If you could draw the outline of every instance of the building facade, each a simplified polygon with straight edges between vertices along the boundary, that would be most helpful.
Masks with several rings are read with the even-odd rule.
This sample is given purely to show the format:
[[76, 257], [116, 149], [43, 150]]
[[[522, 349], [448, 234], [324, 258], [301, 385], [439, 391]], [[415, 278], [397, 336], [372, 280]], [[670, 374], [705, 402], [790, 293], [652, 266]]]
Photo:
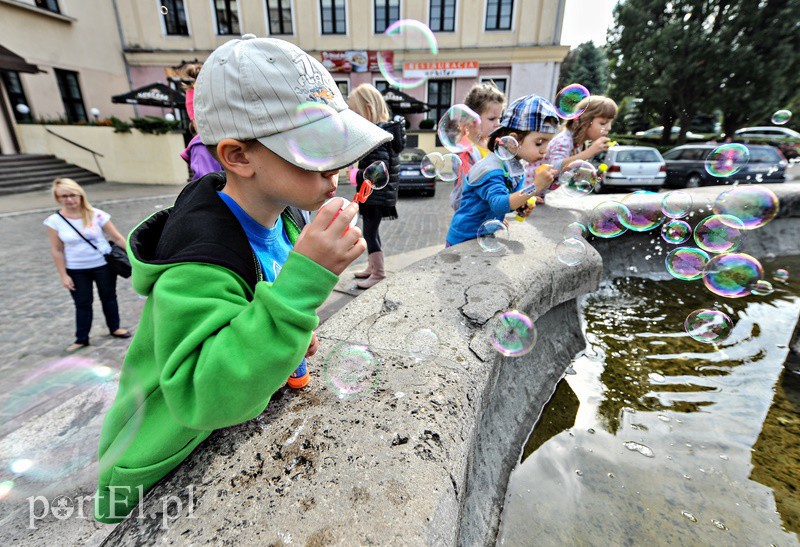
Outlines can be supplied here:
[[16, 153], [19, 149], [14, 130], [15, 123], [45, 119], [68, 121], [72, 123], [87, 122], [94, 118], [116, 116], [126, 120], [135, 113], [131, 106], [111, 104], [111, 96], [130, 90], [114, 2], [78, 0], [0, 0], [0, 154]]
[[[565, 0], [133, 0], [119, 0], [123, 46], [134, 88], [165, 79], [165, 69], [188, 61], [205, 59], [212, 50], [226, 41], [246, 33], [277, 37], [294, 43], [322, 61], [331, 71], [344, 94], [365, 81], [383, 89], [391, 84], [377, 67], [377, 52], [393, 51], [391, 73], [405, 83], [422, 82], [402, 90], [432, 107], [426, 116], [437, 120], [451, 104], [461, 102], [471, 86], [477, 81], [492, 80], [512, 99], [534, 92], [553, 99], [561, 62], [570, 48], [559, 45]], [[422, 22], [433, 31], [438, 43], [438, 54], [419, 47], [419, 43], [404, 48], [404, 37], [389, 40], [383, 32], [400, 19], [414, 19]], [[412, 128], [420, 122], [421, 116], [412, 117]]]

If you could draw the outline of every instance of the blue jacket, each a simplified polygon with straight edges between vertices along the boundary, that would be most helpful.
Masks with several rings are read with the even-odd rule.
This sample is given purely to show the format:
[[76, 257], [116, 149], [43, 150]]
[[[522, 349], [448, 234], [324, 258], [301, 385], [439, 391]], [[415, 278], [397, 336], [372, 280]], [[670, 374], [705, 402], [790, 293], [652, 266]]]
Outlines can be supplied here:
[[447, 243], [453, 245], [476, 238], [479, 227], [486, 221], [494, 219], [502, 221], [507, 213], [511, 211], [509, 204], [509, 194], [521, 188], [524, 182], [524, 171], [518, 176], [509, 175], [505, 164], [495, 153], [491, 152], [471, 168], [466, 178], [461, 199], [460, 206], [452, 218], [446, 238]]

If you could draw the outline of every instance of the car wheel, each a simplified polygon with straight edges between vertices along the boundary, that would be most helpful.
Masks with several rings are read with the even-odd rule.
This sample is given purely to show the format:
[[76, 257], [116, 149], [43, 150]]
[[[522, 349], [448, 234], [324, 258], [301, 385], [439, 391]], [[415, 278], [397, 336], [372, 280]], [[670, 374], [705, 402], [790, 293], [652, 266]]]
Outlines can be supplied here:
[[691, 173], [687, 179], [686, 184], [686, 188], [698, 188], [700, 185], [702, 180], [700, 175], [696, 173]]

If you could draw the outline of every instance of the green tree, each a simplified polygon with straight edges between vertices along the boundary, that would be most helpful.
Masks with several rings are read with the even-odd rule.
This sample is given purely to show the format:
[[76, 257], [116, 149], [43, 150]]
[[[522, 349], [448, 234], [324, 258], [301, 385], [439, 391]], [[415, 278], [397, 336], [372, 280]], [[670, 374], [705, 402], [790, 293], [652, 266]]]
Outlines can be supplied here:
[[578, 83], [584, 86], [594, 95], [601, 95], [606, 93], [608, 85], [608, 63], [606, 55], [602, 49], [596, 47], [592, 40], [581, 44], [576, 48], [570, 51], [562, 65], [558, 85], [558, 90], [572, 83]]

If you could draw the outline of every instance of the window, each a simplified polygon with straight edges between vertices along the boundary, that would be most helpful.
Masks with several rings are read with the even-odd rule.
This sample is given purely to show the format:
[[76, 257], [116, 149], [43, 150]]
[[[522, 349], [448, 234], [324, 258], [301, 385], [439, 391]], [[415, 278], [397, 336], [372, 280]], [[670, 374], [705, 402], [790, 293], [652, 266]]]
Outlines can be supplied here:
[[236, 35], [240, 34], [237, 0], [214, 0], [214, 8], [216, 17], [217, 31], [217, 35]]
[[486, 82], [490, 83], [494, 83], [499, 90], [505, 94], [507, 93], [507, 87], [508, 77], [484, 77], [480, 79], [482, 83]]
[[661, 157], [655, 149], [635, 149], [633, 150], [623, 150], [618, 153], [615, 159], [617, 163], [650, 163], [661, 162]]
[[456, 0], [430, 0], [429, 24], [430, 29], [435, 32], [453, 32], [455, 19]]
[[400, 0], [374, 0], [374, 33], [383, 33], [390, 25], [399, 20], [400, 6]]
[[33, 121], [33, 116], [31, 112], [24, 113], [17, 111], [17, 105], [21, 104], [30, 107], [21, 84], [21, 81], [18, 73], [13, 71], [3, 72], [0, 75], [2, 75], [2, 80], [5, 86], [9, 101], [12, 107], [15, 118], [17, 122], [29, 122]]
[[388, 81], [384, 80], [375, 80], [373, 86], [379, 91], [383, 94], [390, 88]]
[[84, 121], [88, 121], [81, 93], [77, 72], [59, 69], [54, 69], [62, 99], [68, 120], [72, 122]]
[[665, 159], [672, 160], [678, 159], [678, 156], [681, 154], [682, 150], [680, 149], [673, 149], [663, 154], [663, 158]]
[[438, 122], [451, 105], [452, 101], [453, 80], [429, 80], [427, 84], [427, 101], [428, 105], [431, 109], [427, 114], [427, 119], [432, 119]]
[[291, 0], [267, 0], [267, 7], [269, 23], [269, 29], [270, 35], [289, 35], [293, 34], [292, 16], [291, 7]]
[[510, 30], [511, 26], [513, 7], [513, 0], [487, 0], [485, 30]]
[[322, 34], [346, 34], [345, 8], [345, 4], [344, 0], [320, 0], [320, 5], [322, 28]]
[[60, 11], [57, 0], [35, 0], [35, 3], [38, 8], [42, 9], [56, 13], [60, 13]]
[[348, 97], [349, 93], [349, 81], [347, 80], [336, 80], [337, 87], [338, 87], [342, 95], [345, 99]]
[[162, 5], [167, 8], [167, 12], [161, 11], [165, 26], [166, 34], [170, 36], [188, 36], [189, 34], [185, 8], [183, 0], [162, 0]]

